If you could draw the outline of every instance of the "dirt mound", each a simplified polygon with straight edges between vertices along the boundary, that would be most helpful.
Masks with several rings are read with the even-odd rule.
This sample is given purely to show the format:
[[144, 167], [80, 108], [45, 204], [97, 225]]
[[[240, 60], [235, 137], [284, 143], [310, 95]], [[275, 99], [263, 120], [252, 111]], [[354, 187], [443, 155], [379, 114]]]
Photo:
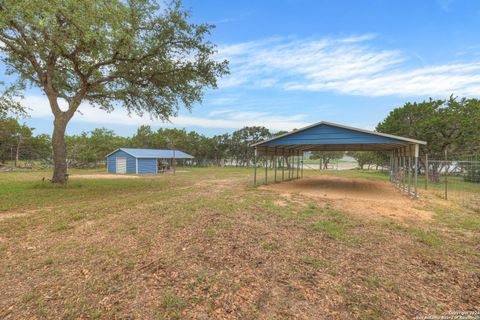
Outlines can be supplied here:
[[279, 192], [286, 196], [292, 193], [296, 193], [319, 199], [319, 198], [332, 201], [338, 208], [363, 217], [378, 219], [382, 217], [387, 217], [401, 219], [431, 219], [432, 213], [428, 211], [420, 210], [416, 208], [417, 204], [416, 200], [411, 199], [397, 190], [388, 182], [356, 178], [356, 179], [324, 175], [316, 177], [275, 184], [261, 187]]

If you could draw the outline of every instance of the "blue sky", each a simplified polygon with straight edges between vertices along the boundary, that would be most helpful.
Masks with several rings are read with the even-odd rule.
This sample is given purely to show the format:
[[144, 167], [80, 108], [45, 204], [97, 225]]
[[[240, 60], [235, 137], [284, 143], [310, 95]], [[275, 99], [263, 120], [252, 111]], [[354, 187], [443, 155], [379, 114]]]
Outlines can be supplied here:
[[[210, 39], [218, 45], [218, 57], [229, 59], [231, 75], [219, 81], [219, 90], [207, 91], [203, 103], [195, 106], [191, 113], [185, 110], [169, 124], [136, 116], [128, 117], [122, 109], [109, 114], [86, 105], [81, 106], [82, 114], [77, 114], [68, 126], [68, 134], [74, 134], [97, 127], [104, 127], [115, 130], [119, 135], [132, 135], [140, 124], [149, 124], [153, 127], [175, 127], [198, 131], [209, 136], [232, 131], [246, 125], [263, 125], [274, 131], [288, 130], [324, 120], [367, 129], [372, 129], [395, 107], [407, 101], [420, 101], [429, 97], [445, 98], [452, 94], [471, 97], [480, 97], [480, 1], [454, 0], [389, 1], [385, 0], [351, 1], [288, 0], [266, 1], [234, 1], [184, 0], [184, 6], [191, 8], [193, 21], [213, 23], [217, 26]], [[32, 116], [24, 121], [40, 133], [52, 133], [52, 118], [46, 100], [37, 89], [26, 92], [25, 104], [32, 108]]]

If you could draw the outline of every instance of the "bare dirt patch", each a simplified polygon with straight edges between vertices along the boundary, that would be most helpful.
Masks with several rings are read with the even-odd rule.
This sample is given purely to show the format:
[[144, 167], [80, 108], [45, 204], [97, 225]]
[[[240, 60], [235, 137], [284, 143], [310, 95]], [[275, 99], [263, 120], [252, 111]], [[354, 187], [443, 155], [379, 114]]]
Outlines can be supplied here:
[[23, 216], [29, 213], [27, 212], [2, 212], [4, 213], [0, 213], [0, 221], [4, 219], [13, 218]]
[[0, 212], [0, 221], [4, 220], [5, 219], [15, 218], [38, 213], [42, 211], [49, 210], [53, 209], [55, 207], [51, 206], [50, 207], [46, 207], [39, 209], [26, 209], [18, 211], [6, 211]]
[[122, 179], [137, 179], [141, 177], [134, 175], [123, 175], [103, 174], [82, 174], [80, 175], [72, 175], [68, 178], [73, 179]]
[[371, 219], [377, 219], [383, 217], [393, 218], [402, 220], [415, 218], [426, 219], [431, 219], [432, 212], [418, 209], [418, 202], [408, 197], [397, 190], [387, 182], [356, 178], [349, 178], [330, 176], [325, 176], [316, 177], [265, 186], [263, 188], [281, 193], [284, 197], [288, 197], [293, 193], [301, 194], [318, 199], [331, 200], [336, 207], [357, 215]]

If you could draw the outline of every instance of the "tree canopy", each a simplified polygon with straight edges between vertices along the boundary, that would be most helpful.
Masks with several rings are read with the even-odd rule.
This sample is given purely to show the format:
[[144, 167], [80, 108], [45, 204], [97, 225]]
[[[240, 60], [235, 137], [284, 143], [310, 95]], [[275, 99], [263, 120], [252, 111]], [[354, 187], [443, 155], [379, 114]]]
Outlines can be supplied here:
[[427, 154], [434, 158], [443, 158], [446, 150], [453, 154], [454, 153], [472, 154], [480, 152], [480, 100], [474, 99], [459, 99], [452, 96], [447, 100], [429, 100], [418, 103], [412, 103], [408, 102], [404, 106], [397, 108], [390, 112], [386, 119], [377, 125], [376, 130], [380, 132], [403, 136], [421, 140], [427, 141], [427, 146], [421, 146], [421, 154]]
[[0, 117], [0, 161], [4, 163], [8, 160], [14, 160], [17, 167], [19, 159], [31, 160], [35, 160], [39, 159], [44, 160], [51, 158], [50, 137], [47, 135], [41, 135], [33, 136], [33, 129], [24, 124], [20, 124], [15, 118]]
[[[17, 80], [6, 92], [31, 85], [41, 88], [49, 100], [52, 112], [55, 118], [52, 139], [55, 168], [53, 182], [64, 183], [67, 159], [64, 137], [67, 124], [84, 101], [93, 106], [110, 111], [119, 106], [123, 107], [128, 113], [147, 114], [165, 121], [176, 115], [181, 106], [190, 109], [194, 103], [201, 101], [205, 87], [217, 87], [217, 79], [228, 72], [227, 61], [214, 60], [215, 46], [206, 38], [213, 26], [206, 24], [189, 23], [189, 12], [184, 10], [178, 0], [161, 7], [153, 0], [108, 1], [96, 0], [5, 0], [0, 3], [0, 41], [1, 61], [5, 64], [8, 74], [18, 75]], [[68, 103], [66, 111], [60, 108], [61, 99]]]
[[328, 169], [328, 164], [333, 160], [338, 160], [342, 158], [345, 154], [345, 152], [341, 151], [315, 151], [311, 153], [310, 158], [310, 159], [315, 160], [321, 160], [321, 164], [319, 165], [323, 166], [319, 169]]

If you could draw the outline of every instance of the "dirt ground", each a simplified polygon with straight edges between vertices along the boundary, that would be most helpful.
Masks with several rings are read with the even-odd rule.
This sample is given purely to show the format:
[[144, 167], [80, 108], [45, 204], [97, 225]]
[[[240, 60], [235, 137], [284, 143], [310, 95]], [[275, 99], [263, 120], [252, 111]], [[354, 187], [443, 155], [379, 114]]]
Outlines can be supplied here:
[[430, 213], [430, 199], [413, 200], [401, 194], [386, 181], [320, 176], [255, 188], [250, 185], [251, 171], [237, 172], [226, 169], [198, 169], [189, 174], [151, 179], [100, 181], [86, 180], [66, 190], [35, 187], [34, 183], [20, 195], [33, 191], [36, 198], [50, 197], [63, 205], [52, 207], [40, 202], [26, 214], [0, 220], [0, 319], [413, 319], [417, 316], [440, 316], [455, 311], [480, 310], [480, 254], [479, 219], [469, 212], [443, 210]]
[[[160, 177], [165, 175], [143, 175], [121, 174], [97, 173], [99, 174], [80, 174], [70, 175], [69, 178], [76, 179], [136, 179], [144, 177]], [[191, 172], [187, 170], [177, 170], [176, 173], [180, 173], [181, 174]], [[172, 174], [170, 171], [168, 174]]]
[[140, 176], [132, 175], [111, 174], [104, 173], [106, 174], [86, 174], [70, 175], [69, 178], [72, 179], [138, 179], [139, 177]]
[[431, 219], [433, 212], [419, 209], [418, 200], [414, 200], [393, 187], [389, 182], [357, 178], [348, 178], [324, 175], [315, 177], [297, 180], [286, 183], [272, 184], [261, 188], [280, 192], [283, 197], [290, 198], [292, 194], [300, 194], [319, 199], [330, 200], [337, 206], [353, 214], [361, 216], [362, 218], [375, 219], [388, 217], [399, 220], [406, 219], [410, 220], [421, 219]]

